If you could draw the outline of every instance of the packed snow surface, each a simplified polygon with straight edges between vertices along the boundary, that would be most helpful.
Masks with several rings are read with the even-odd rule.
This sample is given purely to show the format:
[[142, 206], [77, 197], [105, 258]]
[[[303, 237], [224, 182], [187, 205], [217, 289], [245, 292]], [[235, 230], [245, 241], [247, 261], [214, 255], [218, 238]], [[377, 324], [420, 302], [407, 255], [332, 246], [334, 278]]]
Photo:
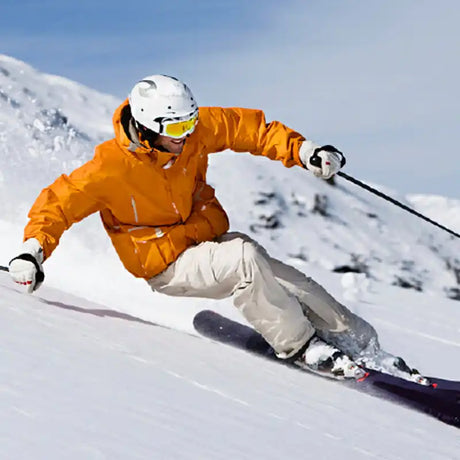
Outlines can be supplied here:
[[[102, 306], [45, 286], [34, 297], [19, 293], [5, 274], [0, 275], [0, 351], [2, 366], [0, 372], [0, 422], [1, 458], [10, 459], [165, 459], [291, 458], [352, 459], [457, 459], [460, 446], [459, 430], [427, 416], [346, 388], [341, 385], [269, 362], [229, 347], [155, 325], [133, 305], [129, 315], [110, 309], [110, 299]], [[441, 298], [435, 305], [422, 295], [378, 285], [356, 308], [375, 324], [387, 349], [400, 351], [414, 364], [429, 373], [460, 380], [458, 364], [460, 311], [457, 302]], [[198, 301], [176, 318], [183, 327], [186, 318], [201, 305]], [[229, 307], [216, 305], [215, 309], [225, 313]]]
[[[193, 314], [208, 307], [243, 323], [242, 317], [229, 300], [175, 299], [152, 293], [144, 283], [125, 272], [95, 215], [65, 233], [58, 248], [45, 265], [46, 283], [34, 296], [23, 294], [6, 273], [0, 272], [0, 406], [0, 458], [11, 459], [163, 459], [294, 458], [349, 459], [459, 459], [460, 439], [458, 430], [427, 416], [320, 379], [197, 337], [192, 327]], [[383, 348], [402, 357], [426, 374], [460, 381], [460, 309], [458, 239], [339, 179], [335, 188], [298, 168], [286, 169], [281, 164], [246, 154], [221, 153], [211, 157], [209, 179], [229, 214], [233, 230], [244, 231], [262, 243], [271, 254], [297, 267], [324, 285], [336, 297], [373, 324], [378, 331]], [[41, 188], [91, 157], [95, 143], [111, 136], [111, 114], [120, 101], [61, 78], [40, 74], [25, 64], [0, 55], [0, 252], [3, 266], [19, 252], [28, 209]], [[378, 184], [374, 186], [459, 232], [460, 200], [416, 195], [404, 197]]]

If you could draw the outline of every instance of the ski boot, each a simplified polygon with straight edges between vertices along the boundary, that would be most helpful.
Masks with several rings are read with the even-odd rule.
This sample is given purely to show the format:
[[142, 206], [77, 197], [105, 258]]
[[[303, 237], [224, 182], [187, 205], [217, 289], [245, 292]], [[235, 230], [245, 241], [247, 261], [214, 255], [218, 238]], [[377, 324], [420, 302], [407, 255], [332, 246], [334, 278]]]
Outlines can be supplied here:
[[293, 362], [300, 367], [315, 373], [326, 377], [340, 380], [347, 379], [359, 379], [365, 377], [367, 372], [349, 357], [337, 348], [321, 340], [318, 336], [314, 335], [307, 343], [305, 347], [298, 353]]

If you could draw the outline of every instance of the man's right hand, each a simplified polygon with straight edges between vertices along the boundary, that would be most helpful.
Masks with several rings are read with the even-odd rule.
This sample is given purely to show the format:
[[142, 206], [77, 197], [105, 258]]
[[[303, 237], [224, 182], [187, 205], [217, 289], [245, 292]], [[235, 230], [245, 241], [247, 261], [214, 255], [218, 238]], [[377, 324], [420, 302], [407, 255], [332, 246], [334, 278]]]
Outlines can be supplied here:
[[299, 151], [299, 157], [305, 168], [311, 171], [317, 177], [328, 180], [341, 169], [346, 163], [344, 156], [338, 149], [330, 145], [325, 145], [321, 147], [306, 139], [302, 144]]
[[27, 292], [30, 293], [38, 289], [44, 280], [44, 272], [42, 267], [43, 259], [43, 250], [39, 242], [35, 238], [31, 238], [24, 243], [22, 249], [22, 253], [10, 261], [9, 266], [9, 272], [12, 278], [16, 283], [27, 287]]

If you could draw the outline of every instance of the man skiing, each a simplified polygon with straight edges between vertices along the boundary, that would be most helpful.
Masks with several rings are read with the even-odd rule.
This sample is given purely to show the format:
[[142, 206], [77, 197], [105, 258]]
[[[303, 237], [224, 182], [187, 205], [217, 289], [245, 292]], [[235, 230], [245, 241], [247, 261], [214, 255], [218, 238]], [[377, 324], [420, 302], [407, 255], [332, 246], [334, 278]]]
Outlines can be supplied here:
[[27, 286], [28, 293], [36, 290], [44, 280], [42, 264], [55, 249], [63, 232], [92, 213], [99, 212], [105, 228], [125, 268], [135, 276], [145, 279], [154, 291], [173, 296], [191, 296], [217, 299], [232, 296], [235, 305], [249, 322], [270, 344], [280, 359], [289, 359], [300, 366], [334, 377], [356, 377], [361, 370], [353, 360], [366, 358], [380, 351], [374, 328], [340, 304], [317, 283], [292, 267], [270, 257], [262, 247], [245, 234], [228, 233], [229, 225], [226, 214], [214, 194], [214, 190], [206, 181], [208, 154], [228, 149], [260, 155], [282, 162], [286, 167], [299, 166], [324, 179], [331, 177], [346, 163], [342, 153], [331, 146], [319, 146], [278, 122], [266, 123], [263, 111], [238, 108], [198, 107], [189, 88], [177, 79], [162, 75], [152, 75], [138, 82], [133, 88], [128, 98], [115, 112], [113, 121], [116, 137], [97, 146], [92, 159], [69, 175], [63, 175], [42, 191], [30, 211], [21, 253], [10, 262], [9, 270], [14, 282]]

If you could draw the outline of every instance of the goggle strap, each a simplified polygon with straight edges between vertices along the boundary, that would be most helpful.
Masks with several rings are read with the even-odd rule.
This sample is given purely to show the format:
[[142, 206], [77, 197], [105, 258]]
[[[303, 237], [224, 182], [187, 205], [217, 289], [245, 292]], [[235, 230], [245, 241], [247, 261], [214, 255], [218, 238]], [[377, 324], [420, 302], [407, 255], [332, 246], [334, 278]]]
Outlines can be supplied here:
[[156, 129], [148, 128], [136, 121], [135, 120], [136, 126], [136, 128], [141, 131], [145, 129], [151, 130], [152, 131], [158, 134], [161, 134], [162, 126], [161, 122], [154, 120], [154, 124], [155, 122], [158, 126], [158, 128]]

